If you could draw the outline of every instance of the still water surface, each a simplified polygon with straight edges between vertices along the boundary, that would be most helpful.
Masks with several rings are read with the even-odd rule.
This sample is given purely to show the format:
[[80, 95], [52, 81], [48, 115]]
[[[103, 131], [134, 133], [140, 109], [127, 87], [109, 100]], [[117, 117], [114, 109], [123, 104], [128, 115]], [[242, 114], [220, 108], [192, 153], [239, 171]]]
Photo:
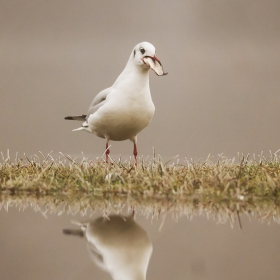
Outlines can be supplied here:
[[[214, 280], [221, 279], [238, 280], [257, 279], [280, 279], [280, 225], [276, 223], [262, 223], [254, 218], [250, 220], [249, 216], [241, 215], [243, 229], [241, 230], [236, 221], [232, 229], [229, 223], [221, 224], [202, 216], [196, 216], [191, 220], [185, 217], [181, 217], [176, 221], [169, 215], [166, 219], [161, 229], [162, 219], [154, 219], [135, 213], [135, 222], [128, 210], [122, 214], [128, 218], [113, 217], [109, 220], [103, 217], [99, 211], [91, 216], [72, 215], [63, 213], [59, 216], [55, 214], [48, 214], [46, 219], [41, 213], [29, 208], [23, 212], [13, 207], [7, 211], [3, 209], [0, 212], [1, 227], [0, 236], [1, 251], [0, 256], [0, 279], [10, 280], [23, 279], [72, 279], [95, 279], [108, 280], [118, 276], [118, 270], [122, 273], [121, 279], [133, 279], [133, 272], [138, 265], [139, 274], [144, 274], [147, 267], [147, 279], [192, 279], [196, 280], [205, 279]], [[64, 229], [80, 230], [80, 226], [72, 224], [71, 220], [92, 222], [83, 226], [91, 229], [84, 233], [84, 238], [79, 230], [77, 236], [62, 233]], [[130, 223], [129, 227], [124, 223]]]

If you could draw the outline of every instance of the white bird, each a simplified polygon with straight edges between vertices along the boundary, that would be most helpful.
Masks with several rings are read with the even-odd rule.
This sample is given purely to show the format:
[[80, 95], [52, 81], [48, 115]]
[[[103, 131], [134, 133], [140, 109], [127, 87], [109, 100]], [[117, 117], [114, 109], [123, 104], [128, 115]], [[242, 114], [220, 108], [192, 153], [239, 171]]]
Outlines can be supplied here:
[[136, 223], [134, 219], [134, 213], [131, 216], [127, 217], [116, 215], [111, 215], [107, 218], [100, 217], [93, 221], [89, 222], [73, 222], [77, 225], [80, 226], [81, 230], [74, 230], [68, 229], [62, 230], [66, 234], [80, 236], [85, 236], [89, 253], [93, 261], [102, 269], [110, 273], [110, 274], [114, 280], [145, 280], [149, 262], [153, 249], [152, 244], [145, 230]]
[[166, 75], [163, 70], [160, 60], [157, 57], [155, 47], [151, 44], [147, 42], [142, 42], [134, 47], [125, 68], [112, 86], [99, 92], [93, 100], [89, 108], [87, 115], [75, 116], [66, 117], [67, 120], [79, 120], [84, 122], [80, 128], [72, 130], [76, 131], [84, 130], [93, 133], [98, 136], [106, 139], [106, 162], [109, 162], [109, 140], [120, 141], [130, 139], [134, 144], [134, 148], [133, 152], [135, 160], [135, 165], [137, 165], [137, 134], [149, 124], [154, 114], [155, 108], [151, 96], [149, 84], [149, 70], [153, 69], [158, 76]]

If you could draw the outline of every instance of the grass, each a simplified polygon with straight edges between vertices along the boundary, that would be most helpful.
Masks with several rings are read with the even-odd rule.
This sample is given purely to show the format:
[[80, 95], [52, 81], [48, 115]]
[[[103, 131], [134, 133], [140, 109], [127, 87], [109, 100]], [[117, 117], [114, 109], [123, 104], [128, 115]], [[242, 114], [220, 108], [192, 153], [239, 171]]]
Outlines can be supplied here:
[[179, 164], [175, 159], [165, 163], [159, 156], [154, 158], [150, 161], [141, 160], [139, 166], [135, 167], [133, 162], [120, 160], [107, 164], [101, 159], [90, 160], [83, 158], [80, 163], [68, 156], [62, 155], [62, 158], [54, 159], [50, 154], [21, 159], [17, 158], [12, 162], [9, 156], [4, 157], [2, 153], [2, 161], [0, 165], [0, 208], [8, 209], [11, 205], [23, 209], [30, 206], [44, 214], [54, 212], [59, 214], [65, 212], [87, 214], [97, 210], [102, 211], [104, 215], [108, 215], [112, 212], [120, 212], [127, 208], [154, 217], [164, 216], [168, 213], [176, 218], [185, 215], [191, 218], [195, 215], [203, 215], [221, 222], [240, 220], [242, 214], [252, 215], [260, 219], [280, 221], [280, 160], [276, 154], [272, 154], [268, 160], [260, 155], [257, 159], [241, 156], [237, 161], [220, 156], [216, 163], [212, 162], [209, 156], [205, 161], [191, 162], [185, 160], [184, 164]]

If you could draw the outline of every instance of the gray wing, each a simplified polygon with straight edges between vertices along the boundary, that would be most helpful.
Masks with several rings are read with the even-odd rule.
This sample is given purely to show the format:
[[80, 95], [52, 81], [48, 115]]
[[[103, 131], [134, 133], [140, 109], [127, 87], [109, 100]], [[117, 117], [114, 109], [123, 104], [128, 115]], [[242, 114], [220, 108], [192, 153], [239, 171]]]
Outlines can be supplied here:
[[104, 263], [104, 259], [102, 253], [91, 243], [87, 242], [87, 248], [90, 256], [93, 262], [97, 264], [98, 266], [104, 270], [107, 270], [106, 264]]
[[98, 93], [93, 100], [90, 106], [88, 111], [87, 118], [92, 114], [98, 110], [101, 106], [105, 104], [107, 96], [111, 91], [112, 89], [111, 87], [106, 89], [105, 89]]

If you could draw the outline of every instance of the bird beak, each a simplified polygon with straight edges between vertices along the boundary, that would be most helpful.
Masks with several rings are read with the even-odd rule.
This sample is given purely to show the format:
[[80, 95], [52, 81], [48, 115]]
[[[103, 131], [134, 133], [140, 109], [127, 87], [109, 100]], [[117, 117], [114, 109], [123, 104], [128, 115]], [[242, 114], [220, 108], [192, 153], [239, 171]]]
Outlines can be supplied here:
[[162, 65], [160, 61], [155, 54], [154, 57], [152, 57], [153, 60], [158, 62], [161, 66]]
[[155, 54], [153, 57], [149, 56], [142, 58], [143, 62], [148, 66], [159, 76], [167, 75], [169, 73], [165, 73], [163, 69], [162, 65], [160, 61]]

